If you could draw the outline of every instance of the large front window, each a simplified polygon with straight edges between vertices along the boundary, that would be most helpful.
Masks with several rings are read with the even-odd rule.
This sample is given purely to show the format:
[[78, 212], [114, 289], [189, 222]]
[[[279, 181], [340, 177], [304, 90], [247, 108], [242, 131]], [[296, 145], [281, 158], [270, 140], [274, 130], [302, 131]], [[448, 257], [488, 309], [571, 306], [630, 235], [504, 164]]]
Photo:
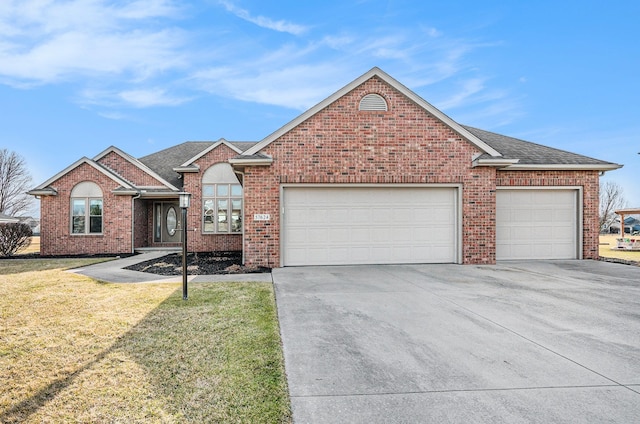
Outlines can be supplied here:
[[242, 232], [242, 186], [239, 184], [203, 184], [203, 231], [214, 233], [237, 233]]

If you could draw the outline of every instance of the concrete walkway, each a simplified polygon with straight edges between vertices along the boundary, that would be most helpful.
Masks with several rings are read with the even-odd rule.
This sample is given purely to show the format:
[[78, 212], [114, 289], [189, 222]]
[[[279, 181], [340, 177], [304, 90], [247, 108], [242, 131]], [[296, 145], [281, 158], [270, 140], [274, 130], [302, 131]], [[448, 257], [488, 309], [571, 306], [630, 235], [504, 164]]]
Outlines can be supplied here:
[[[87, 276], [100, 281], [115, 283], [175, 283], [182, 282], [182, 276], [163, 276], [155, 274], [143, 272], [127, 270], [125, 268], [132, 265], [161, 257], [167, 255], [167, 252], [148, 252], [124, 258], [121, 258], [67, 271]], [[188, 276], [188, 282], [226, 282], [230, 281], [237, 282], [249, 281], [254, 282], [272, 282], [272, 278], [270, 273], [255, 273], [253, 274], [228, 274], [200, 275]]]
[[640, 268], [596, 261], [551, 261], [478, 266], [439, 265], [281, 268], [273, 272], [294, 423], [559, 423], [640, 422]]

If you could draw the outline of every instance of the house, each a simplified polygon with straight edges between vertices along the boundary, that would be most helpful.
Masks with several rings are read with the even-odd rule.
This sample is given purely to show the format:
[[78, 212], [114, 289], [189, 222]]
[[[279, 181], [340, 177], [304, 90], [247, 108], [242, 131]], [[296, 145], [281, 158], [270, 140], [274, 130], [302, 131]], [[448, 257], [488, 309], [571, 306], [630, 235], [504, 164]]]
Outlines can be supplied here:
[[[640, 232], [640, 220], [632, 216], [627, 216], [624, 220], [624, 233], [634, 234]], [[620, 218], [616, 218], [609, 228], [609, 233], [613, 233], [618, 234], [620, 233]]]
[[20, 222], [18, 218], [15, 218], [5, 214], [1, 213], [0, 214], [0, 224], [16, 223]]
[[245, 264], [268, 267], [340, 264], [431, 263], [492, 264], [497, 260], [594, 259], [598, 257], [598, 221], [599, 175], [619, 165], [463, 125], [456, 122], [383, 71], [375, 67], [259, 142], [187, 142], [138, 159], [113, 146], [91, 158], [83, 157], [28, 193], [41, 198], [41, 247], [43, 255], [130, 253], [137, 249], [180, 246], [178, 194], [183, 191], [193, 194], [188, 216], [188, 251], [243, 251]]

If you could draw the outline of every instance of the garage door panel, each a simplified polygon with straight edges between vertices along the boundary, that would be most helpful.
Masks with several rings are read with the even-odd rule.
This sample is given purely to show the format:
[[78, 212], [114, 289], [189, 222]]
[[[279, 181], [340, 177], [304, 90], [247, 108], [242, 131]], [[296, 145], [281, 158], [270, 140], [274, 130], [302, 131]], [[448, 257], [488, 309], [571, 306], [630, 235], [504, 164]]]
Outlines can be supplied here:
[[327, 187], [285, 187], [283, 199], [284, 208], [283, 225], [283, 265], [363, 264], [386, 263], [450, 263], [456, 261], [457, 207], [456, 188], [360, 187], [339, 188]]
[[496, 204], [496, 256], [497, 260], [514, 259], [574, 259], [578, 257], [578, 213], [577, 190], [571, 189], [533, 189], [515, 190], [498, 190]]

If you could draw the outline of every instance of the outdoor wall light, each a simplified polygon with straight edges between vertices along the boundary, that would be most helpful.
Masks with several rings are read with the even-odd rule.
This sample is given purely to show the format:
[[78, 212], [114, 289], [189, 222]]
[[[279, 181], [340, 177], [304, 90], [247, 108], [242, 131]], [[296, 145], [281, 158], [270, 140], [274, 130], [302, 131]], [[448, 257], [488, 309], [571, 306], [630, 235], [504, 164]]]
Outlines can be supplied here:
[[189, 208], [190, 206], [190, 202], [191, 194], [187, 192], [180, 192], [179, 195], [179, 207], [182, 208]]

